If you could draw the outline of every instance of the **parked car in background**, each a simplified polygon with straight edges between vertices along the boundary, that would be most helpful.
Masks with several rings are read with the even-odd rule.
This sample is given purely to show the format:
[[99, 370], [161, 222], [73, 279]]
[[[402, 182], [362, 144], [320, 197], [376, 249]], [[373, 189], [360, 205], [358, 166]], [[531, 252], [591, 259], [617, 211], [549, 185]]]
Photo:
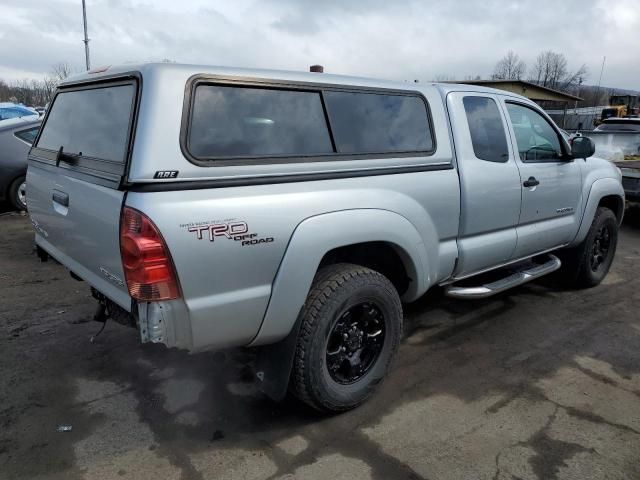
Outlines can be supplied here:
[[28, 121], [24, 120], [0, 122], [0, 200], [7, 200], [18, 210], [26, 210], [26, 184], [25, 179], [27, 167], [27, 155], [40, 127], [41, 121], [36, 115], [34, 120]]
[[11, 119], [19, 118], [32, 117], [37, 118], [40, 114], [34, 109], [29, 108], [24, 106], [8, 102], [0, 103], [0, 122]]
[[635, 132], [640, 133], [640, 118], [621, 118], [613, 117], [605, 120], [593, 130], [595, 131], [618, 132]]
[[640, 118], [634, 117], [613, 117], [607, 119], [592, 131], [584, 134], [589, 135], [596, 144], [596, 155], [614, 162], [621, 170], [623, 176], [622, 181], [627, 202], [640, 203]]

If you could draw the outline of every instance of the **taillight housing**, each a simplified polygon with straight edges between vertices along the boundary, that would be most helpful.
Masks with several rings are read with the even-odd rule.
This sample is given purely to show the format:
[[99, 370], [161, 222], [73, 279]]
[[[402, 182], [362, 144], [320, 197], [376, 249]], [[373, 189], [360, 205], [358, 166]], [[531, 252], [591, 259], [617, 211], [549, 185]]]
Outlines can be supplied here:
[[131, 297], [141, 301], [159, 301], [179, 298], [180, 292], [177, 276], [168, 248], [158, 229], [149, 218], [137, 210], [129, 207], [123, 207], [120, 224], [120, 245], [121, 257], [127, 286]]

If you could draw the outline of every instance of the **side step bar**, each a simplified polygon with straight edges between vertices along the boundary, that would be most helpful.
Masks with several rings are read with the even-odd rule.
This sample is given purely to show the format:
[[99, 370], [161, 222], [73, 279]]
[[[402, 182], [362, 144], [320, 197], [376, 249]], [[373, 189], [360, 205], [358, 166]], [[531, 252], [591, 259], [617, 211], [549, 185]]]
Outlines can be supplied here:
[[561, 265], [561, 261], [555, 255], [549, 255], [549, 260], [542, 264], [534, 266], [528, 265], [522, 270], [490, 283], [479, 286], [465, 287], [451, 285], [446, 288], [445, 294], [450, 297], [462, 299], [476, 299], [489, 297], [509, 289], [523, 284], [553, 272], [559, 269]]

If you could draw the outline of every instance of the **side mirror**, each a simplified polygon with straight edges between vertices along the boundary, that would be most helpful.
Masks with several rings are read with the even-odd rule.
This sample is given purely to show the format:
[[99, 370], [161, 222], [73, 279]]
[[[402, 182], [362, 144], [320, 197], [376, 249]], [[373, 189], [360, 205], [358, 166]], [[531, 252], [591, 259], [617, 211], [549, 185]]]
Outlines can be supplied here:
[[593, 141], [587, 137], [582, 136], [578, 137], [575, 137], [571, 143], [571, 154], [573, 158], [581, 158], [585, 159], [594, 155], [595, 151], [595, 145]]

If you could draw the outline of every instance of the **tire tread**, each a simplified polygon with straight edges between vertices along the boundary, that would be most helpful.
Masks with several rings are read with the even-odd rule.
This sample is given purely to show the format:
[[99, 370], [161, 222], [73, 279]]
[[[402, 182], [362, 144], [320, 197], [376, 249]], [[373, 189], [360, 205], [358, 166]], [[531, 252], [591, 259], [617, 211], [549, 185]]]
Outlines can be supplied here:
[[[315, 278], [305, 303], [301, 310], [302, 320], [295, 354], [290, 386], [292, 393], [301, 401], [315, 409], [324, 412], [335, 412], [348, 410], [363, 402], [373, 391], [372, 387], [367, 395], [356, 404], [344, 406], [335, 404], [324, 398], [317, 385], [314, 385], [307, 370], [306, 357], [315, 337], [315, 332], [319, 325], [321, 310], [335, 298], [338, 291], [343, 288], [347, 283], [356, 282], [361, 285], [375, 283], [384, 288], [397, 304], [398, 311], [402, 312], [400, 301], [396, 290], [387, 278], [378, 272], [359, 265], [341, 263], [327, 266], [319, 270]], [[392, 347], [393, 351], [397, 350], [401, 333]], [[394, 356], [390, 354], [385, 371]]]
[[[594, 278], [590, 271], [589, 260], [591, 240], [595, 233], [596, 227], [608, 219], [607, 217], [617, 222], [614, 212], [606, 207], [598, 207], [595, 214], [588, 232], [583, 242], [575, 247], [558, 252], [563, 265], [559, 272], [562, 282], [568, 287], [581, 289], [596, 286], [602, 279], [598, 281]], [[612, 255], [615, 255], [616, 244], [614, 242]]]

